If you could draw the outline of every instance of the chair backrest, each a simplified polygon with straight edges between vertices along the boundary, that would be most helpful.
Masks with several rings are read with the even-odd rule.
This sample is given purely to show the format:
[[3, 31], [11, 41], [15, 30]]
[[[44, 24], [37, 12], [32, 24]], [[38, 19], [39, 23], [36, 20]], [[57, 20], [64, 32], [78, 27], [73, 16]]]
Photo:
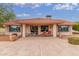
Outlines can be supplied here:
[[51, 34], [51, 31], [48, 31], [48, 34]]

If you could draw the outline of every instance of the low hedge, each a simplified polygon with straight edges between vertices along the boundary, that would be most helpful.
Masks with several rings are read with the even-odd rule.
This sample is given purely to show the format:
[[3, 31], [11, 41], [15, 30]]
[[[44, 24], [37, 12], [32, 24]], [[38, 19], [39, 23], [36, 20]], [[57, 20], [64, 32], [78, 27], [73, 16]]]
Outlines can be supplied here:
[[70, 37], [69, 39], [68, 37], [68, 42], [71, 44], [75, 45], [79, 45], [79, 37]]

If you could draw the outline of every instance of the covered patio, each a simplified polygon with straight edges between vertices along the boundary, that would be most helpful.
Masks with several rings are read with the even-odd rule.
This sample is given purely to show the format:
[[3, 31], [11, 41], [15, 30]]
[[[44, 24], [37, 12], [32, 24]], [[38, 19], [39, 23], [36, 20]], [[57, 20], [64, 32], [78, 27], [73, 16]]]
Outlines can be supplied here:
[[[37, 25], [38, 26], [34, 25], [29, 26], [31, 25], [27, 26], [26, 24], [23, 24], [22, 27], [22, 37], [27, 37], [25, 36], [29, 34], [33, 35], [31, 34], [36, 35], [40, 35], [48, 33], [46, 34], [49, 35], [53, 37], [56, 37], [57, 35], [57, 28], [56, 24], [52, 25], [43, 25], [41, 26], [40, 24], [39, 26]], [[28, 28], [27, 29], [27, 27], [28, 27]], [[50, 32], [50, 33], [49, 34], [49, 32]]]
[[57, 37], [61, 35], [72, 35], [72, 26], [75, 24], [72, 22], [66, 21], [59, 19], [43, 18], [35, 18], [31, 19], [27, 19], [17, 20], [6, 22], [2, 25], [5, 25], [6, 31], [7, 32], [19, 34], [21, 34], [21, 38], [22, 36], [23, 38], [29, 35], [29, 34], [32, 35], [44, 35], [48, 36], [46, 35], [50, 36], [49, 35], [53, 37]]

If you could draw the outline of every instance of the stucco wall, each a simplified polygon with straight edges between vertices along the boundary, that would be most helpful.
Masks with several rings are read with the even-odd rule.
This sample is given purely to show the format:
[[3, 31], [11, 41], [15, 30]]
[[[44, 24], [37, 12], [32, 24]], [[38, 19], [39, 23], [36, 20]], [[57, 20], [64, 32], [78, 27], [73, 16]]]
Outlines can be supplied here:
[[5, 32], [9, 32], [9, 26], [5, 26]]
[[49, 27], [49, 31], [51, 31], [52, 36], [53, 34], [53, 25], [50, 25]]
[[13, 34], [18, 34], [16, 35], [20, 36], [22, 32], [22, 27], [21, 25], [21, 29], [20, 27], [21, 31], [19, 32], [9, 32], [9, 26], [5, 26], [5, 32]]
[[72, 35], [71, 32], [58, 32], [60, 36], [61, 35]]
[[[72, 26], [69, 26], [69, 31], [67, 32], [58, 32], [58, 26], [56, 29], [56, 35], [72, 35]], [[53, 30], [55, 30], [55, 28], [53, 28], [53, 24], [52, 26], [51, 24], [49, 28], [51, 32], [53, 35]]]
[[25, 32], [28, 34], [30, 34], [30, 26], [28, 25], [26, 25]]
[[[55, 29], [54, 30], [53, 25], [50, 25], [49, 27], [49, 31], [51, 31], [51, 34], [54, 35], [53, 30], [56, 31], [56, 36], [57, 35], [72, 35], [72, 26], [69, 26], [69, 32], [57, 32], [58, 31], [58, 27]], [[31, 33], [30, 30], [30, 26], [29, 25], [25, 25], [26, 29], [25, 27], [25, 33], [31, 34], [29, 33]], [[21, 28], [21, 32], [10, 32], [11, 33], [16, 33], [22, 35], [23, 27], [21, 26], [20, 30]], [[41, 29], [41, 27], [39, 25], [40, 28], [38, 32], [39, 35], [42, 34]], [[9, 26], [4, 27], [6, 28], [6, 32], [9, 32], [9, 31]]]
[[72, 26], [69, 26], [69, 31], [67, 32], [57, 32], [61, 35], [72, 35]]

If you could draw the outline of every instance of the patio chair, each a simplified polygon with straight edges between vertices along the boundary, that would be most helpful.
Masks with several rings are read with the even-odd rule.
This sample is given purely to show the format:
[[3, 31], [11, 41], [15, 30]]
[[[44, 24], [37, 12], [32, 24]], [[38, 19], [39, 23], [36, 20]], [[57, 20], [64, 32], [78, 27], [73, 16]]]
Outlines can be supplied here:
[[52, 35], [50, 30], [49, 32], [48, 30], [48, 35], [51, 36]]
[[31, 33], [26, 33], [26, 36], [31, 36]]
[[47, 37], [52, 35], [50, 30], [49, 32], [48, 30], [48, 32], [45, 31], [40, 35], [45, 36]]

